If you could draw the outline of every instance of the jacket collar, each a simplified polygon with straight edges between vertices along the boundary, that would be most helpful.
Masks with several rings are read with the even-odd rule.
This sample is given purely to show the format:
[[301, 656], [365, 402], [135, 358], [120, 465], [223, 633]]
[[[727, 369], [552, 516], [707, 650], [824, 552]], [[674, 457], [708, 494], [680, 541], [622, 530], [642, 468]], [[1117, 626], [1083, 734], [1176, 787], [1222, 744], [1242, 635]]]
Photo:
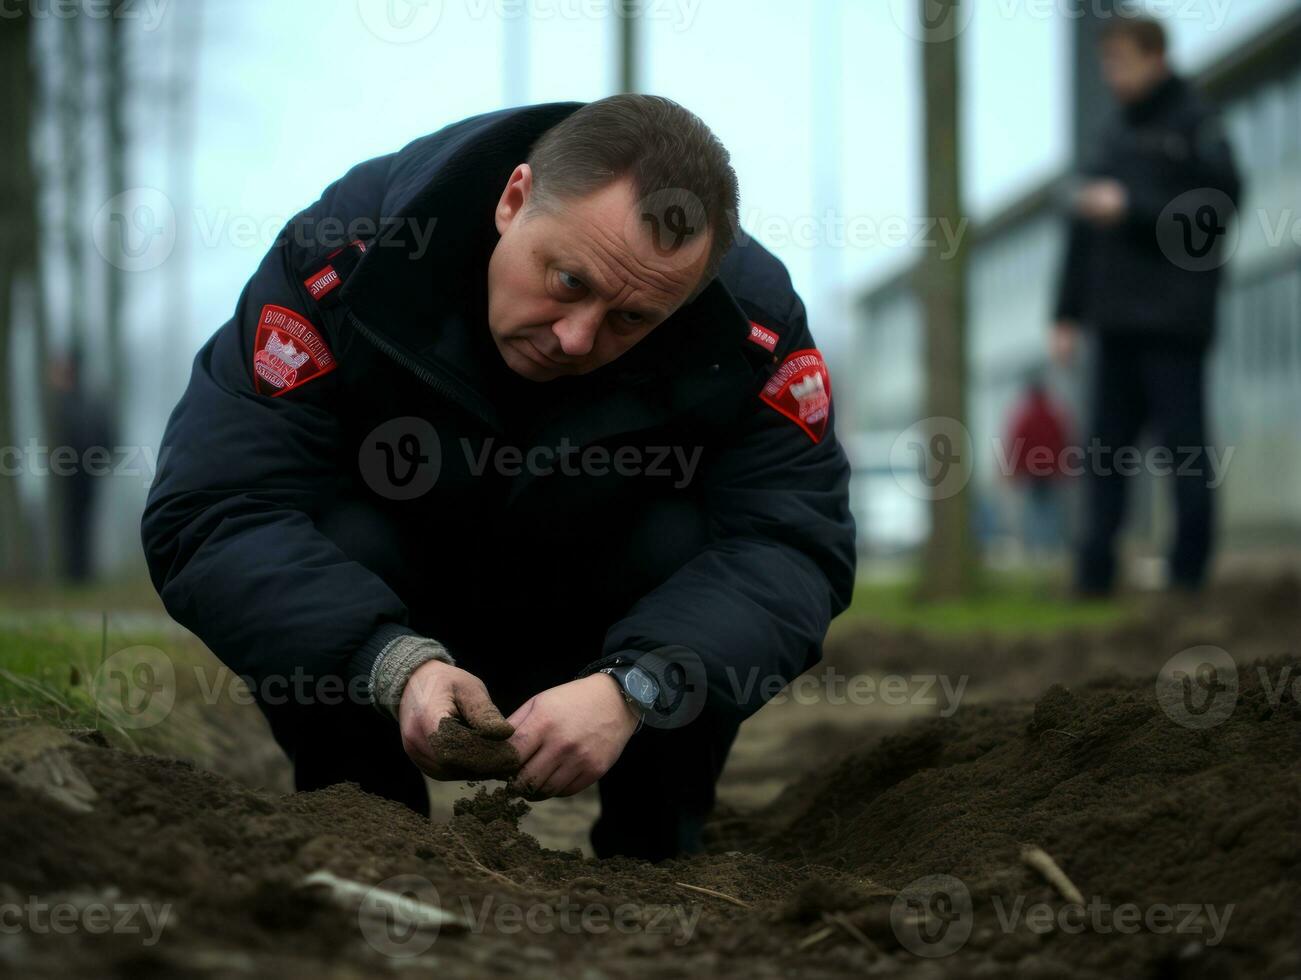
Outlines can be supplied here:
[[1187, 86], [1184, 80], [1172, 71], [1169, 75], [1154, 85], [1152, 89], [1135, 102], [1123, 108], [1123, 116], [1132, 124], [1144, 123], [1158, 116], [1183, 95]]
[[[462, 404], [496, 429], [501, 422], [483, 391], [482, 347], [471, 342], [469, 330], [487, 330], [487, 322], [473, 322], [464, 298], [486, 288], [486, 262], [497, 239], [493, 213], [502, 188], [536, 139], [583, 104], [565, 101], [504, 110], [469, 118], [413, 143], [395, 156], [389, 175], [381, 224], [386, 230], [341, 288], [341, 299], [358, 319], [405, 355], [440, 376]], [[715, 382], [753, 371], [741, 352], [749, 321], [721, 280], [715, 277], [694, 301], [684, 306], [620, 359], [598, 372], [604, 375], [598, 388], [629, 412], [585, 412], [608, 417], [608, 424], [625, 428], [683, 409], [708, 397]], [[588, 426], [591, 439], [599, 436], [602, 425]]]

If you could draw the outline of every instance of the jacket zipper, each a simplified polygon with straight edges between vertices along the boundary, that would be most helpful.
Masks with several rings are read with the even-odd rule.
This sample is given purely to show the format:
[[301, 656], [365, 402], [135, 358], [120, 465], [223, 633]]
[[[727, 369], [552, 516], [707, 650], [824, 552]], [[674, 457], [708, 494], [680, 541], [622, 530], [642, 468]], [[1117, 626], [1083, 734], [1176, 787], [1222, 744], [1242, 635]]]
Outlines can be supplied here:
[[375, 347], [430, 387], [439, 395], [467, 412], [495, 431], [497, 427], [491, 423], [455, 394], [449, 386], [426, 367], [418, 362], [370, 328], [349, 309], [345, 314], [350, 324]]

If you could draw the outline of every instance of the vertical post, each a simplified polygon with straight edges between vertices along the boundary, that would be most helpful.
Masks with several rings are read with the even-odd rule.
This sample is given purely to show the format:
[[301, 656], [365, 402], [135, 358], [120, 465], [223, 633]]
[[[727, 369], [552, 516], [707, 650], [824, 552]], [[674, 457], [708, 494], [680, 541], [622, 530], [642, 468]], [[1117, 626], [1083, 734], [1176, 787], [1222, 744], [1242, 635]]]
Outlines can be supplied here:
[[635, 93], [638, 89], [638, 71], [639, 67], [637, 58], [638, 20], [641, 0], [619, 0], [616, 10], [619, 29], [619, 84], [621, 93]]
[[[926, 214], [932, 220], [949, 222], [952, 228], [964, 228], [961, 186], [960, 68], [958, 20], [963, 0], [948, 0], [939, 4], [944, 12], [937, 19], [933, 0], [918, 0], [922, 37], [923, 126]], [[940, 440], [951, 439], [953, 431], [965, 431], [967, 355], [966, 340], [966, 280], [967, 252], [965, 236], [960, 236], [957, 250], [946, 259], [939, 249], [927, 248], [920, 263], [918, 284], [923, 309], [927, 416], [945, 421], [936, 424], [944, 430], [925, 434], [932, 453]], [[970, 497], [966, 487], [953, 494], [938, 493], [930, 502], [931, 530], [923, 556], [921, 596], [930, 599], [964, 596], [974, 589], [975, 557], [969, 510]], [[945, 450], [966, 453], [972, 448], [962, 445]], [[974, 460], [958, 459], [958, 465], [970, 468]]]

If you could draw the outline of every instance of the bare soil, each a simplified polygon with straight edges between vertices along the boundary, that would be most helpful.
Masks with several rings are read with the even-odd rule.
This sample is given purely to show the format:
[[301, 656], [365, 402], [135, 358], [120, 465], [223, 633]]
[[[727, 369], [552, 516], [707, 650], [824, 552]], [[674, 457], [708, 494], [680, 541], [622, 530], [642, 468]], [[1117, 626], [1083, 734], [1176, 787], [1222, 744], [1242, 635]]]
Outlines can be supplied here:
[[[281, 774], [221, 775], [181, 760], [115, 751], [93, 738], [24, 741], [24, 758], [0, 767], [0, 905], [140, 903], [170, 910], [158, 941], [147, 945], [141, 932], [0, 930], [0, 969], [23, 976], [422, 976], [775, 976], [1287, 977], [1301, 972], [1301, 706], [1301, 585], [1287, 579], [1226, 589], [1195, 605], [1165, 603], [1123, 628], [1015, 639], [990, 636], [947, 639], [868, 626], [837, 628], [826, 654], [837, 675], [908, 678], [913, 697], [840, 700], [821, 682], [766, 708], [744, 727], [722, 783], [707, 854], [665, 863], [593, 859], [583, 850], [593, 794], [530, 805], [498, 789], [441, 783], [433, 821], [344, 785], [301, 795], [276, 790]], [[1237, 690], [1226, 716], [1179, 724], [1156, 679], [1163, 664], [1183, 650], [1208, 644], [1230, 655]], [[435, 930], [334, 902], [302, 879], [321, 870], [441, 907], [461, 919]], [[1076, 905], [1022, 858], [1028, 846], [1049, 854], [1084, 901]], [[76, 785], [67, 764], [94, 790], [83, 807], [55, 800], [33, 772]], [[483, 745], [470, 745], [466, 771], [485, 772]], [[960, 700], [919, 686], [941, 674]]]

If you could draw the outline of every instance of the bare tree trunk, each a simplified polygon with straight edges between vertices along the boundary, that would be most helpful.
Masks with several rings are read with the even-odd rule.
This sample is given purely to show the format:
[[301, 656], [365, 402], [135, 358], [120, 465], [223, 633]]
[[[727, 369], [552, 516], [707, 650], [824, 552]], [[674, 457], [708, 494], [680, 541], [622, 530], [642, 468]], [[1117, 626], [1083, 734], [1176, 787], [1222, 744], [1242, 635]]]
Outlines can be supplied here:
[[[107, 80], [105, 112], [106, 134], [106, 168], [107, 194], [111, 198], [127, 190], [127, 137], [125, 121], [128, 86], [125, 53], [125, 20], [121, 15], [125, 0], [112, 0], [111, 15], [107, 18], [105, 59]], [[123, 333], [125, 291], [124, 255], [118, 254], [108, 263], [106, 289], [105, 343], [109, 377], [105, 394], [109, 410], [109, 428], [116, 438], [124, 419], [125, 398], [130, 389], [129, 369]], [[122, 247], [120, 236], [111, 236], [116, 250]]]
[[[941, 420], [927, 436], [929, 451], [968, 454], [972, 449], [964, 443], [950, 446], [955, 432], [966, 432], [966, 236], [960, 236], [957, 251], [946, 259], [938, 249], [926, 249], [918, 274], [925, 327], [925, 363], [927, 416]], [[955, 29], [963, 0], [941, 0], [945, 16], [934, 19], [934, 0], [917, 0], [922, 26], [926, 215], [933, 220], [950, 222], [951, 228], [964, 228], [961, 186], [959, 31]], [[969, 594], [974, 589], [976, 566], [969, 511], [969, 496], [965, 485], [955, 493], [935, 492], [930, 504], [931, 528], [923, 558], [921, 596], [930, 599], [956, 597]], [[951, 462], [970, 472], [973, 460], [951, 457]]]
[[[7, 135], [0, 147], [0, 225], [5, 231], [0, 237], [0, 450], [18, 446], [14, 420], [12, 351], [15, 322], [15, 297], [22, 291], [17, 287], [31, 272], [30, 250], [36, 237], [35, 183], [31, 158], [33, 72], [33, 24], [26, 1], [10, 8], [0, 35], [0, 131]], [[0, 577], [26, 576], [30, 565], [30, 533], [16, 477], [0, 473]], [[12, 459], [5, 459], [7, 468], [14, 466]]]

